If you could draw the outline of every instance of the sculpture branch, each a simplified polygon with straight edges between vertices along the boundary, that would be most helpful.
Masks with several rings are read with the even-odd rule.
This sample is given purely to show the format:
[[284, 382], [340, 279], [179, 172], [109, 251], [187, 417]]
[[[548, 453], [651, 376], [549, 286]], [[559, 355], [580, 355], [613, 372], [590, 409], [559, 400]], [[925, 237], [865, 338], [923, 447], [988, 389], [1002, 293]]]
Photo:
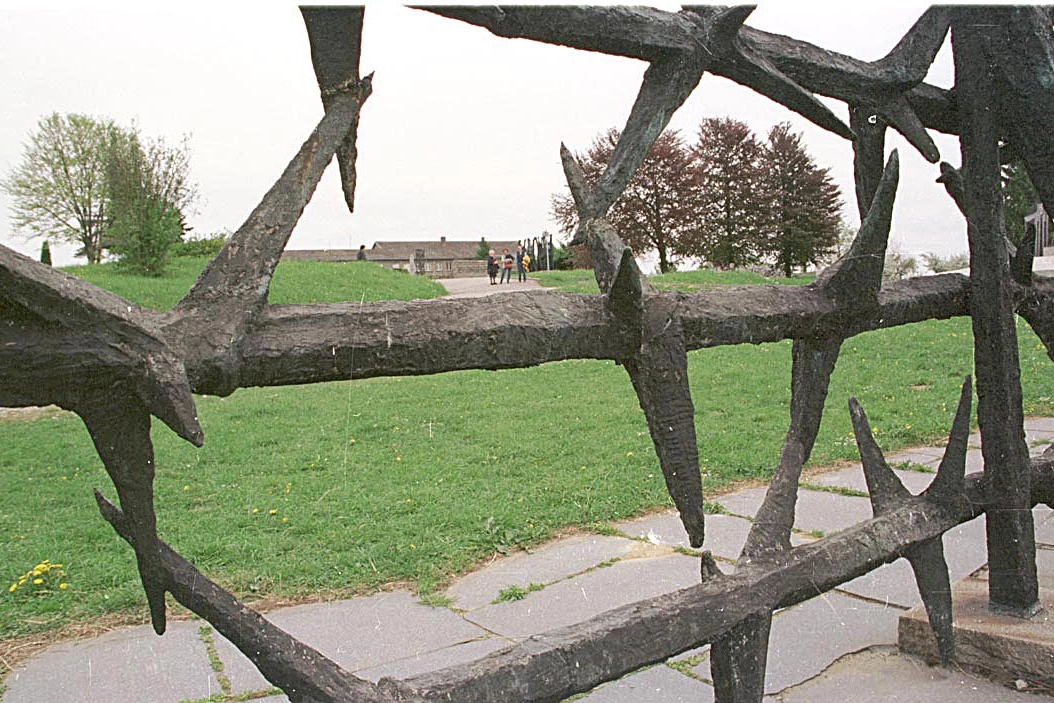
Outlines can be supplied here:
[[849, 130], [808, 92], [835, 98], [852, 105], [866, 105], [887, 116], [931, 162], [938, 159], [935, 145], [917, 125], [957, 134], [956, 107], [948, 91], [921, 83], [925, 71], [944, 39], [949, 21], [947, 9], [928, 10], [888, 56], [878, 62], [865, 62], [794, 39], [742, 26], [731, 41], [725, 18], [741, 16], [740, 7], [727, 10], [689, 7], [675, 14], [646, 8], [567, 7], [437, 7], [420, 8], [434, 13], [484, 27], [498, 36], [526, 38], [580, 49], [656, 62], [674, 55], [692, 55], [712, 73], [734, 80], [766, 95], [825, 128], [851, 139]]
[[[914, 497], [888, 514], [868, 520], [822, 540], [785, 551], [734, 574], [672, 593], [610, 610], [586, 622], [533, 637], [516, 646], [468, 664], [398, 681], [383, 679], [378, 685], [401, 700], [455, 700], [467, 703], [506, 700], [554, 702], [709, 642], [749, 617], [803, 601], [899, 557], [906, 547], [934, 538], [958, 524], [979, 515], [986, 507], [979, 473], [967, 477], [960, 510], [950, 510], [922, 497]], [[1032, 496], [1035, 503], [1051, 500], [1049, 493], [1039, 491]], [[1035, 463], [1033, 473], [1038, 476], [1053, 459]]]
[[[203, 617], [247, 656], [271, 683], [283, 689], [292, 701], [325, 701], [335, 703], [380, 703], [388, 701], [374, 686], [346, 672], [333, 662], [312, 648], [300, 642], [257, 613], [241, 604], [230, 594], [207, 578], [163, 541], [158, 540], [159, 563], [165, 586], [180, 603]], [[134, 546], [135, 533], [129, 517], [96, 491], [95, 496], [100, 512], [118, 535]]]
[[193, 383], [207, 385], [219, 394], [228, 394], [238, 387], [236, 367], [237, 344], [246, 334], [251, 321], [265, 305], [272, 275], [295, 225], [327, 166], [355, 123], [361, 103], [358, 95], [354, 91], [336, 95], [324, 117], [281, 176], [250, 216], [205, 269], [191, 290], [165, 318], [174, 344], [181, 344], [180, 350], [187, 364], [195, 368]]
[[96, 391], [105, 391], [117, 381], [129, 384], [145, 407], [185, 440], [201, 447], [203, 436], [182, 360], [160, 332], [158, 315], [84, 281], [31, 260], [0, 245], [0, 310], [5, 324], [0, 325], [0, 357], [10, 358], [0, 379], [0, 398], [12, 405], [56, 404], [69, 408]]
[[[603, 297], [574, 294], [512, 293], [498, 298], [357, 304], [271, 305], [259, 313], [230, 363], [239, 387], [283, 385], [393, 375], [424, 375], [471, 368], [519, 368], [572, 358], [625, 360], [635, 353], [634, 340], [617, 336], [626, 329], [608, 313]], [[672, 306], [671, 316], [681, 321], [687, 349], [837, 335], [848, 337], [867, 331], [933, 319], [944, 319], [969, 314], [969, 278], [954, 273], [895, 282], [880, 291], [875, 308], [852, 315], [816, 287], [760, 286], [729, 287], [698, 294], [658, 293], [654, 297]], [[215, 386], [205, 369], [217, 363], [204, 358], [187, 367], [196, 393], [220, 394], [227, 386]], [[0, 362], [28, 349], [0, 346]], [[495, 324], [507, 325], [509, 335], [492, 335]]]
[[[359, 64], [364, 13], [365, 7], [300, 7], [309, 38], [312, 63], [319, 87], [324, 108], [327, 112], [339, 102], [339, 95], [349, 94], [361, 107], [372, 91], [372, 74], [363, 80], [359, 76]], [[346, 136], [336, 151], [344, 196], [349, 212], [353, 212], [356, 181], [356, 173], [358, 112], [355, 113]]]

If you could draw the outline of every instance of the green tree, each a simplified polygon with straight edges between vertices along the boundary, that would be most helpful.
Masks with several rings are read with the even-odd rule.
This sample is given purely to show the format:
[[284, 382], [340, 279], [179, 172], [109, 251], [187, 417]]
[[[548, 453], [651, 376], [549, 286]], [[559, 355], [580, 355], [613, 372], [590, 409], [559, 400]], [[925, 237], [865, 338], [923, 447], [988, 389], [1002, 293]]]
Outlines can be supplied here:
[[106, 151], [112, 135], [118, 130], [111, 120], [76, 114], [62, 115], [53, 113], [40, 120], [35, 131], [31, 132], [24, 147], [21, 161], [0, 184], [1, 188], [14, 199], [12, 221], [16, 228], [31, 238], [42, 236], [79, 243], [81, 248], [76, 255], [86, 257], [89, 263], [98, 263], [101, 259], [106, 218]]
[[[695, 205], [697, 192], [694, 186], [694, 162], [691, 154], [676, 131], [668, 130], [660, 134], [620, 197], [609, 210], [608, 218], [624, 242], [637, 254], [653, 251], [658, 252], [660, 272], [674, 271], [673, 257], [681, 251], [680, 240], [695, 228], [697, 216]], [[596, 184], [610, 159], [619, 138], [618, 130], [610, 129], [597, 137], [588, 152], [578, 156], [588, 183]], [[570, 194], [561, 194], [552, 197], [552, 215], [563, 233], [573, 232], [577, 226], [577, 211]]]
[[769, 131], [761, 164], [764, 184], [762, 190], [768, 203], [764, 208], [769, 218], [768, 235], [759, 247], [761, 256], [772, 263], [789, 278], [796, 269], [805, 270], [810, 264], [818, 265], [837, 249], [840, 235], [842, 200], [840, 190], [831, 177], [829, 169], [819, 168], [801, 143], [801, 135], [792, 132], [789, 123], [780, 123]]
[[485, 260], [489, 254], [490, 248], [491, 248], [485, 237], [481, 237], [481, 239], [476, 251], [476, 258], [480, 260]]
[[691, 149], [698, 162], [695, 181], [700, 202], [694, 207], [699, 216], [693, 233], [682, 240], [681, 253], [699, 257], [720, 268], [738, 267], [759, 261], [762, 255], [769, 208], [764, 190], [765, 182], [762, 164], [765, 150], [746, 123], [729, 118], [706, 118], [701, 122], [697, 140]]
[[1021, 161], [1014, 161], [1002, 166], [1002, 176], [1004, 209], [1007, 237], [1015, 245], [1021, 242], [1025, 232], [1024, 218], [1034, 210], [1038, 199], [1037, 193]]
[[947, 257], [942, 257], [933, 252], [921, 253], [921, 258], [928, 269], [934, 273], [940, 273], [969, 268], [970, 264], [969, 259], [969, 255], [964, 253], [954, 254]]
[[887, 247], [884, 261], [883, 278], [884, 281], [895, 281], [915, 276], [918, 272], [918, 265], [916, 259], [902, 252], [894, 243], [890, 243]]
[[52, 261], [49, 242], [47, 239], [44, 239], [41, 249], [40, 258], [40, 262], [51, 267]]
[[179, 148], [169, 148], [162, 139], [145, 141], [135, 128], [126, 132], [117, 132], [112, 135], [108, 150], [106, 176], [108, 198], [107, 209], [108, 214], [107, 241], [109, 249], [130, 269], [145, 275], [161, 275], [170, 250], [180, 240], [186, 228], [184, 212], [196, 199], [196, 188], [189, 181], [189, 152], [185, 137]]

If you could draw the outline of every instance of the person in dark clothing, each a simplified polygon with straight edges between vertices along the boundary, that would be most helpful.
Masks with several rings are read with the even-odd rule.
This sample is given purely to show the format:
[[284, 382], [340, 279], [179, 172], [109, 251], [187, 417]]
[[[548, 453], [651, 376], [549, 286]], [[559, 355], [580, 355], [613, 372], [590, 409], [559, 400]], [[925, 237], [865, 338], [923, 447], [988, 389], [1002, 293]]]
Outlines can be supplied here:
[[499, 269], [499, 263], [494, 250], [490, 249], [487, 258], [487, 270], [491, 285], [496, 285], [497, 283], [496, 279]]
[[366, 261], [367, 259], [366, 253], [366, 249], [365, 245], [360, 245], [356, 258], [359, 261]]
[[503, 249], [502, 266], [500, 281], [500, 283], [511, 283], [511, 279], [512, 271], [515, 259], [507, 248]]
[[518, 244], [515, 255], [515, 261], [518, 277], [518, 282], [526, 282], [527, 276], [524, 261], [524, 257], [526, 253], [521, 245]]

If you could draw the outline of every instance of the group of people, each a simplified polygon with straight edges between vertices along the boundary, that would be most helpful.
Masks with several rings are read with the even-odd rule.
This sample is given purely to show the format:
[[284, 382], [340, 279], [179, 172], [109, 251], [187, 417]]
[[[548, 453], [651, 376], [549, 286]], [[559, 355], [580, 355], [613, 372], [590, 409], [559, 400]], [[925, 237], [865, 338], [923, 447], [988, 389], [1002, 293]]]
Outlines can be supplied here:
[[[510, 253], [509, 249], [505, 248], [501, 256], [496, 256], [494, 249], [489, 250], [487, 261], [487, 270], [491, 285], [503, 284], [512, 282], [511, 276], [514, 266], [518, 276], [518, 282], [525, 282], [530, 269], [531, 258], [521, 245], [517, 245], [515, 253]], [[496, 280], [500, 271], [500, 281]]]

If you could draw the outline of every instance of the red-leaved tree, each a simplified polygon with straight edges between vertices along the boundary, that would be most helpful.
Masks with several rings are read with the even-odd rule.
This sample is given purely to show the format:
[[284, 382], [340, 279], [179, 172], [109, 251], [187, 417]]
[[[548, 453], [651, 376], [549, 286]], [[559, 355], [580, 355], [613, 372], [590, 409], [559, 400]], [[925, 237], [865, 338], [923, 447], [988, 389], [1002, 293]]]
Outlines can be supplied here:
[[819, 265], [837, 248], [840, 229], [842, 204], [840, 190], [831, 178], [829, 170], [818, 167], [801, 142], [801, 135], [792, 132], [789, 123], [780, 123], [769, 131], [762, 161], [763, 191], [768, 204], [765, 210], [769, 218], [767, 237], [761, 243], [761, 256], [789, 277], [798, 269], [805, 270], [810, 264]]
[[762, 164], [765, 150], [746, 123], [729, 118], [706, 118], [701, 122], [697, 140], [692, 149], [697, 165], [695, 184], [698, 194], [698, 216], [694, 234], [683, 242], [683, 253], [701, 258], [718, 268], [732, 268], [757, 262], [761, 259], [768, 215], [768, 204], [764, 191], [765, 182]]
[[[625, 243], [638, 255], [652, 251], [657, 251], [660, 271], [664, 273], [674, 269], [674, 258], [682, 252], [681, 240], [693, 233], [698, 221], [698, 190], [695, 186], [695, 175], [692, 155], [675, 130], [666, 130], [658, 137], [622, 195], [611, 207], [608, 217]], [[597, 137], [588, 152], [577, 155], [588, 182], [595, 185], [603, 172], [617, 143], [619, 131], [610, 129]], [[566, 193], [552, 196], [552, 215], [563, 233], [572, 233], [578, 225], [577, 214], [572, 197]]]

